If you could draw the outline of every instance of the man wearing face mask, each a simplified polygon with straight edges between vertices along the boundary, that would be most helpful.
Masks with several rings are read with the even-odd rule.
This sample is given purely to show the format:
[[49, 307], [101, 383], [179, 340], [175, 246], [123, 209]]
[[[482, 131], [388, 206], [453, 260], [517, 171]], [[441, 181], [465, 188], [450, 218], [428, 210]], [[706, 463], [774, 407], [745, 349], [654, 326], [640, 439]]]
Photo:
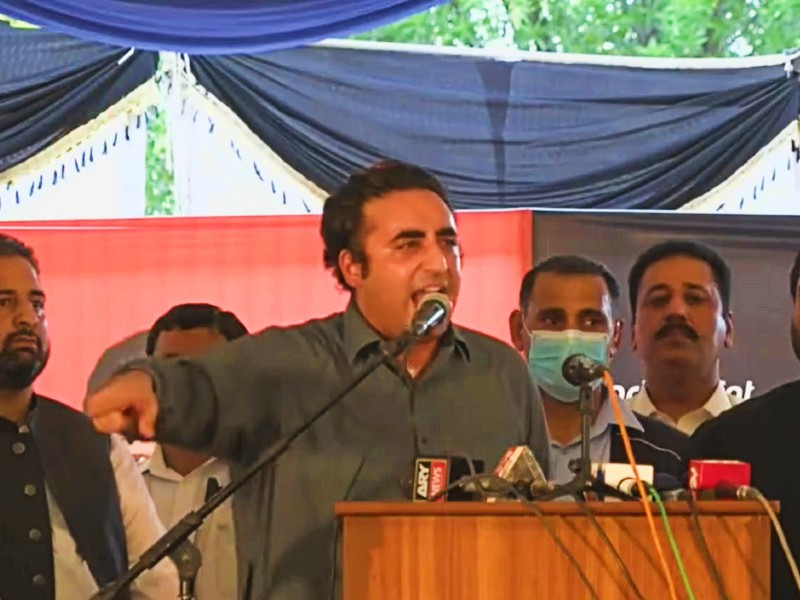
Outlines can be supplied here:
[[[511, 336], [516, 348], [527, 356], [530, 376], [540, 391], [551, 441], [550, 465], [550, 480], [563, 485], [574, 477], [568, 463], [580, 456], [580, 415], [577, 402], [579, 389], [566, 381], [562, 374], [562, 364], [568, 356], [579, 353], [608, 364], [619, 349], [623, 324], [612, 315], [619, 295], [618, 283], [605, 266], [582, 256], [562, 255], [549, 258], [527, 273], [522, 282], [518, 309], [512, 312], [509, 319]], [[653, 465], [656, 472], [666, 473], [682, 479], [685, 470], [685, 454], [688, 442], [687, 436], [655, 420], [634, 413], [625, 403], [620, 403], [637, 462]], [[594, 388], [591, 402], [593, 414], [590, 449], [592, 462], [628, 463], [619, 429], [604, 387]]]

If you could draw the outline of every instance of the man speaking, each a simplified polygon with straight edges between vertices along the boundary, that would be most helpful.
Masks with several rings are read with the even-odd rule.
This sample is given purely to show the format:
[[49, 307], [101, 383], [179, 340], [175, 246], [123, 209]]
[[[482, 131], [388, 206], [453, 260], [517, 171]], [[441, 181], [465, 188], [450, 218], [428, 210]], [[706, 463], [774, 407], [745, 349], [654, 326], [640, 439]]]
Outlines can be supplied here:
[[[388, 161], [353, 176], [325, 202], [321, 227], [325, 263], [352, 298], [344, 312], [289, 328], [272, 328], [222, 346], [199, 359], [155, 360], [116, 376], [88, 400], [88, 411], [98, 429], [107, 432], [134, 431], [144, 437], [192, 448], [207, 447], [212, 454], [246, 464], [268, 445], [302, 424], [363, 368], [386, 341], [396, 339], [408, 330], [422, 303], [433, 294], [443, 294], [455, 306], [460, 289], [462, 256], [454, 217], [443, 186], [421, 167]], [[403, 489], [418, 455], [465, 454], [494, 464], [510, 445], [529, 444], [542, 465], [547, 465], [548, 439], [540, 403], [532, 388], [524, 363], [511, 348], [487, 336], [445, 323], [394, 361], [378, 369], [296, 443], [275, 465], [234, 497], [234, 518], [241, 545], [238, 549], [240, 589], [257, 599], [317, 600], [330, 597], [337, 583], [337, 534], [333, 503], [344, 500], [405, 500]]]

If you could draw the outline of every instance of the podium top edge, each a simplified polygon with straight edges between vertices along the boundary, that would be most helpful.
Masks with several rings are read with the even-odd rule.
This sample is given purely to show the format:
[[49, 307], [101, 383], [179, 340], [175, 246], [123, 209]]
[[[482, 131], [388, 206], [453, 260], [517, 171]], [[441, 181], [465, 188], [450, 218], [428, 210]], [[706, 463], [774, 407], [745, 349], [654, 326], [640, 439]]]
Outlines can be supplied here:
[[[520, 502], [506, 501], [492, 503], [478, 502], [448, 502], [426, 503], [399, 501], [393, 502], [336, 502], [334, 509], [338, 517], [365, 516], [536, 516], [530, 507]], [[763, 507], [758, 501], [717, 500], [713, 501], [699, 501], [695, 503], [701, 515], [767, 515]], [[587, 502], [586, 504], [595, 515], [624, 516], [643, 516], [645, 512], [641, 502]], [[555, 501], [553, 502], [537, 502], [536, 506], [546, 515], [561, 516], [585, 516], [585, 511], [574, 501]], [[690, 515], [691, 511], [687, 502], [665, 502], [667, 513], [671, 515]], [[779, 513], [779, 502], [769, 502], [775, 511]], [[658, 514], [657, 506], [652, 505], [653, 513]]]

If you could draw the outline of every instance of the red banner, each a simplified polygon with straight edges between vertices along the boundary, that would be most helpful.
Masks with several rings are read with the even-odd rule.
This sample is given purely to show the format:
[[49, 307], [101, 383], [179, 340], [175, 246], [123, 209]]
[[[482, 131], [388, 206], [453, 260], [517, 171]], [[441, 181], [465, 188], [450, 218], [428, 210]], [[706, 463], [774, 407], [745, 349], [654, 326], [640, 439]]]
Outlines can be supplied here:
[[[298, 217], [177, 218], [110, 221], [6, 223], [1, 229], [33, 246], [42, 268], [41, 281], [48, 298], [47, 310], [52, 348], [50, 363], [36, 384], [36, 390], [77, 407], [82, 403], [88, 377], [100, 355], [109, 346], [135, 332], [149, 328], [153, 321], [172, 305], [185, 302], [210, 302], [235, 312], [252, 332], [274, 324], [293, 324], [343, 309], [348, 295], [337, 289], [333, 277], [323, 268], [318, 216]], [[454, 321], [507, 341], [507, 315], [515, 304], [519, 284], [532, 259], [532, 215], [528, 212], [464, 213], [457, 216], [465, 256], [462, 292]]]

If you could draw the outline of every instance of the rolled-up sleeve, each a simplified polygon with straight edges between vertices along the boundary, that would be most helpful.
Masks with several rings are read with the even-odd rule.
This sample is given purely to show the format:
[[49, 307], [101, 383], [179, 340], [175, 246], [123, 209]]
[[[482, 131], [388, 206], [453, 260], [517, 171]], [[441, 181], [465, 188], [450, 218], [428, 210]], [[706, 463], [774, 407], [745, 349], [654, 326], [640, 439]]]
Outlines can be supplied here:
[[[153, 378], [159, 405], [156, 432], [157, 440], [191, 448], [208, 450], [216, 456], [240, 461], [247, 457], [255, 440], [262, 445], [276, 438], [280, 431], [277, 418], [279, 395], [275, 393], [282, 377], [294, 377], [302, 381], [308, 377], [306, 356], [309, 352], [305, 344], [298, 343], [297, 336], [283, 329], [272, 328], [255, 335], [244, 337], [217, 347], [202, 357], [190, 359], [153, 360], [140, 364]], [[306, 368], [306, 372], [297, 372], [298, 365]]]

